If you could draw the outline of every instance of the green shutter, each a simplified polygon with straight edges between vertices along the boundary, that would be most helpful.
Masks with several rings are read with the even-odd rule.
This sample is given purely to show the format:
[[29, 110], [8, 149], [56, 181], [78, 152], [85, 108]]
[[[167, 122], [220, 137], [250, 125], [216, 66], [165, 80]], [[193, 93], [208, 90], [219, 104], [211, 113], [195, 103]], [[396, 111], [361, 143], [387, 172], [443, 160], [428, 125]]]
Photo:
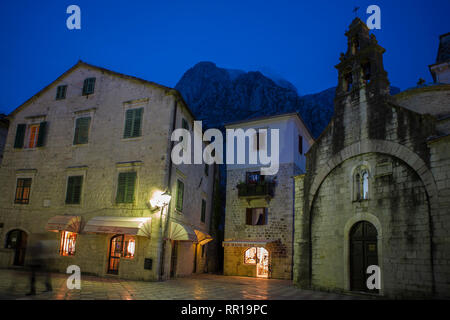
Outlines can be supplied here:
[[37, 147], [41, 147], [45, 145], [45, 141], [47, 128], [47, 121], [46, 123], [45, 121], [40, 123], [38, 137], [37, 143]]
[[201, 222], [205, 222], [206, 212], [206, 201], [204, 200], [202, 200], [201, 218]]
[[118, 183], [118, 187], [117, 191], [116, 200], [117, 203], [132, 203], [134, 200], [134, 194], [136, 178], [136, 172], [122, 172], [124, 173], [119, 173]]
[[134, 110], [134, 114], [133, 129], [132, 133], [133, 137], [137, 137], [141, 136], [141, 124], [143, 108], [139, 108]]
[[181, 212], [183, 208], [184, 189], [184, 184], [182, 181], [178, 180], [177, 181], [177, 192], [176, 205], [176, 209]]
[[82, 118], [78, 118], [76, 121], [76, 125], [74, 139], [73, 144], [83, 144], [88, 143], [89, 130], [91, 118], [89, 117], [84, 117]]
[[141, 136], [141, 128], [142, 120], [143, 108], [138, 108], [140, 109], [130, 109], [126, 111], [125, 127], [124, 132], [124, 138], [138, 137]]
[[68, 204], [79, 204], [81, 199], [81, 192], [82, 188], [83, 176], [72, 176], [68, 178], [68, 183], [67, 187], [66, 202]]
[[18, 124], [16, 131], [15, 141], [14, 146], [14, 148], [23, 148], [25, 135], [26, 128], [26, 124]]

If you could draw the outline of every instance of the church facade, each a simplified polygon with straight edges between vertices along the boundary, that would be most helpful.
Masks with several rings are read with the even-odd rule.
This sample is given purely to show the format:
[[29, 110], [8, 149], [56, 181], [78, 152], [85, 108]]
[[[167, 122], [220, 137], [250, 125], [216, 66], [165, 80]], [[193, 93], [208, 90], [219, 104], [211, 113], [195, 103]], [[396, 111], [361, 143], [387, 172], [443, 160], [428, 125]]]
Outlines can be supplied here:
[[[295, 283], [301, 287], [340, 292], [364, 292], [390, 297], [448, 297], [450, 293], [450, 134], [448, 123], [450, 112], [450, 84], [442, 83], [408, 90], [395, 96], [389, 95], [389, 81], [383, 65], [383, 49], [361, 20], [356, 18], [347, 30], [348, 48], [346, 54], [342, 53], [337, 68], [339, 76], [334, 103], [335, 109], [332, 120], [307, 153], [306, 173], [295, 177], [295, 217], [293, 277]], [[369, 289], [366, 282], [373, 271], [367, 273], [369, 266], [379, 266], [380, 283], [375, 288]]]

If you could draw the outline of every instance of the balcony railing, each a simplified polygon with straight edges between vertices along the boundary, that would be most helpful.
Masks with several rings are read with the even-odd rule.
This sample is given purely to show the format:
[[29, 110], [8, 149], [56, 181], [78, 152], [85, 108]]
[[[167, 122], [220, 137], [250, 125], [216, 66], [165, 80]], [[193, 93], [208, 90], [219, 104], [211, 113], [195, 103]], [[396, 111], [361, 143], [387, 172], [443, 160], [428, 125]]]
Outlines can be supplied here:
[[274, 194], [274, 186], [275, 186], [274, 182], [270, 181], [262, 181], [264, 182], [252, 183], [240, 183], [237, 185], [238, 191], [238, 197], [268, 197], [272, 198]]

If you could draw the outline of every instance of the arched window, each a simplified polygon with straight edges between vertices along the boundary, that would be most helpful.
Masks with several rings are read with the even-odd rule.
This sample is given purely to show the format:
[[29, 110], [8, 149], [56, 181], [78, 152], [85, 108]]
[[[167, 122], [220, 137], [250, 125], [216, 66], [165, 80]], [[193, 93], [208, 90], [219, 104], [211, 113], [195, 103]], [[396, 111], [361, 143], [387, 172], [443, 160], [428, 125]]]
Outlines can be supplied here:
[[354, 192], [354, 201], [360, 201], [369, 199], [369, 171], [366, 167], [362, 166], [356, 169], [354, 173], [353, 188]]

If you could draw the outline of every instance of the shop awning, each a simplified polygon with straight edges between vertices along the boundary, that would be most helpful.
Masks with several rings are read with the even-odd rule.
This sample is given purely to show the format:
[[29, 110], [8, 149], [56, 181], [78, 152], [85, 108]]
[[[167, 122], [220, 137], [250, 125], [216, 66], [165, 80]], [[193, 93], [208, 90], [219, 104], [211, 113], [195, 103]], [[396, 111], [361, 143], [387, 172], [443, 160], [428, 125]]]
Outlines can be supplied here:
[[263, 247], [272, 242], [273, 241], [265, 240], [229, 240], [227, 241], [223, 241], [223, 247], [227, 246], [240, 247]]
[[47, 223], [46, 228], [47, 231], [56, 232], [62, 231], [66, 231], [78, 233], [80, 232], [81, 221], [81, 217], [79, 216], [63, 215], [58, 215], [60, 216], [55, 216], [50, 219]]
[[100, 217], [95, 217], [88, 221], [83, 230], [83, 232], [88, 233], [96, 233], [119, 234], [142, 236], [150, 237], [151, 233], [151, 217], [118, 217], [98, 216]]
[[182, 241], [190, 241], [197, 242], [197, 237], [195, 231], [190, 227], [181, 223], [177, 222], [171, 222], [170, 227], [169, 239], [173, 240]]
[[198, 244], [203, 245], [204, 245], [209, 242], [213, 240], [213, 238], [208, 234], [202, 231], [196, 229], [194, 230], [196, 235]]

